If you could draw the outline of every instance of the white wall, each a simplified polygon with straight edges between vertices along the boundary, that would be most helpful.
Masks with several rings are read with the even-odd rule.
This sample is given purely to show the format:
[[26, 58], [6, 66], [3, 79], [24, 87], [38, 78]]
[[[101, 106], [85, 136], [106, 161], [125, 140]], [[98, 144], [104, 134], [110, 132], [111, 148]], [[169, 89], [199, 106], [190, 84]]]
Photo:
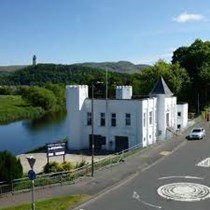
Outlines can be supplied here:
[[[188, 123], [188, 103], [185, 103], [181, 104], [177, 104], [177, 127], [178, 125], [182, 126], [179, 128], [182, 129], [186, 127]], [[180, 116], [178, 116], [178, 113], [180, 113]]]
[[[104, 149], [116, 149], [114, 143], [111, 148], [109, 143], [110, 141], [115, 142], [115, 136], [127, 136], [129, 139], [129, 148], [141, 142], [140, 135], [139, 123], [140, 119], [139, 115], [141, 106], [141, 102], [137, 101], [125, 100], [103, 100], [97, 99], [99, 100], [94, 100], [94, 135], [101, 135], [106, 137], [106, 146], [104, 146]], [[81, 137], [84, 142], [83, 147], [88, 148], [89, 146], [89, 134], [91, 134], [91, 126], [88, 126], [86, 122], [86, 113], [91, 111], [91, 99], [85, 100], [82, 118], [82, 130]], [[125, 126], [125, 114], [130, 112], [131, 116], [131, 126]], [[106, 121], [106, 126], [100, 126], [100, 113], [105, 113]], [[111, 113], [116, 113], [116, 127], [111, 127]]]
[[67, 112], [68, 128], [67, 130], [69, 139], [68, 141], [68, 145], [69, 149], [76, 150], [81, 149], [79, 148], [83, 147], [83, 142], [81, 138], [81, 123], [83, 106], [85, 99], [88, 98], [88, 86], [84, 85], [68, 85], [70, 86], [66, 86], [66, 104]]
[[[145, 147], [156, 142], [156, 134], [157, 126], [156, 111], [157, 99], [155, 98], [151, 98], [142, 101], [143, 105], [143, 108], [141, 112], [142, 113], [141, 117], [142, 125], [142, 131], [143, 147]], [[149, 121], [150, 116], [149, 112], [152, 112], [152, 124], [150, 124], [150, 119]], [[145, 117], [145, 125], [144, 122], [144, 115]]]
[[[152, 99], [136, 100], [101, 100], [103, 99], [94, 100], [94, 135], [101, 135], [106, 137], [106, 144], [103, 149], [114, 150], [115, 148], [115, 136], [127, 136], [129, 140], [129, 148], [136, 145], [141, 143], [143, 147], [156, 142], [156, 114], [155, 116], [156, 108], [156, 98], [150, 98]], [[86, 119], [86, 113], [91, 111], [91, 99], [86, 99], [84, 104], [82, 124], [82, 131], [81, 136], [83, 143], [84, 141], [83, 148], [89, 148], [89, 134], [91, 134], [91, 126], [87, 126]], [[131, 125], [126, 127], [125, 122], [125, 114], [130, 112], [131, 116]], [[106, 126], [100, 126], [100, 113], [105, 113], [106, 119]], [[111, 127], [111, 113], [116, 113], [116, 127]], [[146, 114], [146, 127], [143, 126], [143, 109]], [[152, 111], [152, 124], [149, 124], [149, 111]], [[111, 141], [114, 143], [111, 147], [109, 143]]]
[[[159, 95], [157, 99], [157, 125], [158, 139], [160, 140], [164, 140], [169, 137], [170, 133], [168, 134], [166, 129], [169, 127], [173, 129], [176, 129], [177, 124], [176, 117], [177, 112], [176, 101], [177, 101], [176, 97], [165, 97], [165, 95]], [[167, 126], [167, 121], [166, 117], [167, 113], [169, 116], [169, 121]]]

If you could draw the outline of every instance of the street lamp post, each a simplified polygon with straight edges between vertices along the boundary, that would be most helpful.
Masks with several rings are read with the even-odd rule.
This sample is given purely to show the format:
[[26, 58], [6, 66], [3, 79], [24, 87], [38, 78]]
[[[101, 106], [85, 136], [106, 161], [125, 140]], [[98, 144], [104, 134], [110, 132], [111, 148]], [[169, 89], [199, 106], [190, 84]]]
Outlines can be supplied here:
[[28, 171], [28, 176], [31, 181], [32, 191], [32, 210], [35, 210], [35, 200], [34, 185], [34, 181], [36, 177], [36, 175], [33, 169], [33, 167], [35, 163], [36, 159], [33, 157], [31, 156], [27, 158], [29, 164], [31, 168], [32, 169]]
[[[94, 161], [95, 145], [94, 129], [94, 91], [95, 87], [93, 83], [91, 86], [92, 99], [91, 97], [91, 114], [92, 118], [91, 123], [91, 176], [94, 176]], [[103, 84], [103, 82], [97, 81], [96, 84]]]
[[91, 89], [92, 93], [91, 106], [91, 117], [92, 115], [91, 124], [91, 176], [94, 176], [94, 149], [95, 145], [94, 136], [94, 86], [93, 83]]

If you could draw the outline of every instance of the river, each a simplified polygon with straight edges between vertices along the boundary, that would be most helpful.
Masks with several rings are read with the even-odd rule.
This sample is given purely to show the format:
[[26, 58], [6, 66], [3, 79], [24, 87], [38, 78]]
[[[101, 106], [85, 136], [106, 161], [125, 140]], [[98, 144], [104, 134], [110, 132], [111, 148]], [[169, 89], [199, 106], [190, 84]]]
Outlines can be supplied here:
[[66, 114], [62, 113], [58, 113], [53, 115], [49, 115], [39, 119], [33, 120], [27, 120], [19, 121], [12, 123], [0, 126], [0, 151], [6, 150], [10, 152], [15, 155], [21, 154], [38, 147], [46, 144], [47, 143], [52, 143], [63, 139], [67, 137], [67, 121]]

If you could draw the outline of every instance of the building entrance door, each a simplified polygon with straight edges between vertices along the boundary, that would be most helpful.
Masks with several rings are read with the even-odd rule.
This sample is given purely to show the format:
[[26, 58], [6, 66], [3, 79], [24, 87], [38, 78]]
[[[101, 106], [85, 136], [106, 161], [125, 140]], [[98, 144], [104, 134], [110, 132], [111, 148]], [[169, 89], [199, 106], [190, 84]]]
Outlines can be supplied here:
[[125, 150], [129, 148], [128, 137], [124, 136], [115, 136], [115, 151], [118, 152]]
[[[106, 143], [106, 137], [99, 135], [94, 135], [94, 151], [96, 152], [100, 152], [102, 149], [102, 145], [105, 145]], [[90, 133], [89, 138], [89, 148], [91, 151], [92, 147], [92, 136]]]

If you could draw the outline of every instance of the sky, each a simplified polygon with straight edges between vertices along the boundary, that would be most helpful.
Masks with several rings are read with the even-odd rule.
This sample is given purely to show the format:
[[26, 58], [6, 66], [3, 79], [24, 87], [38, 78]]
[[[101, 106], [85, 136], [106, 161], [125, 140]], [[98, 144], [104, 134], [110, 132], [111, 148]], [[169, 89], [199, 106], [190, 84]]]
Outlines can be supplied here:
[[0, 0], [0, 66], [15, 65], [30, 65], [34, 54], [37, 58], [37, 63], [45, 63], [70, 64], [88, 62], [106, 62], [129, 61], [135, 64], [148, 64], [153, 65], [160, 59], [170, 63], [172, 57], [173, 51], [182, 46], [190, 46], [197, 38], [205, 41], [210, 40], [210, 0], [104, 0]]

